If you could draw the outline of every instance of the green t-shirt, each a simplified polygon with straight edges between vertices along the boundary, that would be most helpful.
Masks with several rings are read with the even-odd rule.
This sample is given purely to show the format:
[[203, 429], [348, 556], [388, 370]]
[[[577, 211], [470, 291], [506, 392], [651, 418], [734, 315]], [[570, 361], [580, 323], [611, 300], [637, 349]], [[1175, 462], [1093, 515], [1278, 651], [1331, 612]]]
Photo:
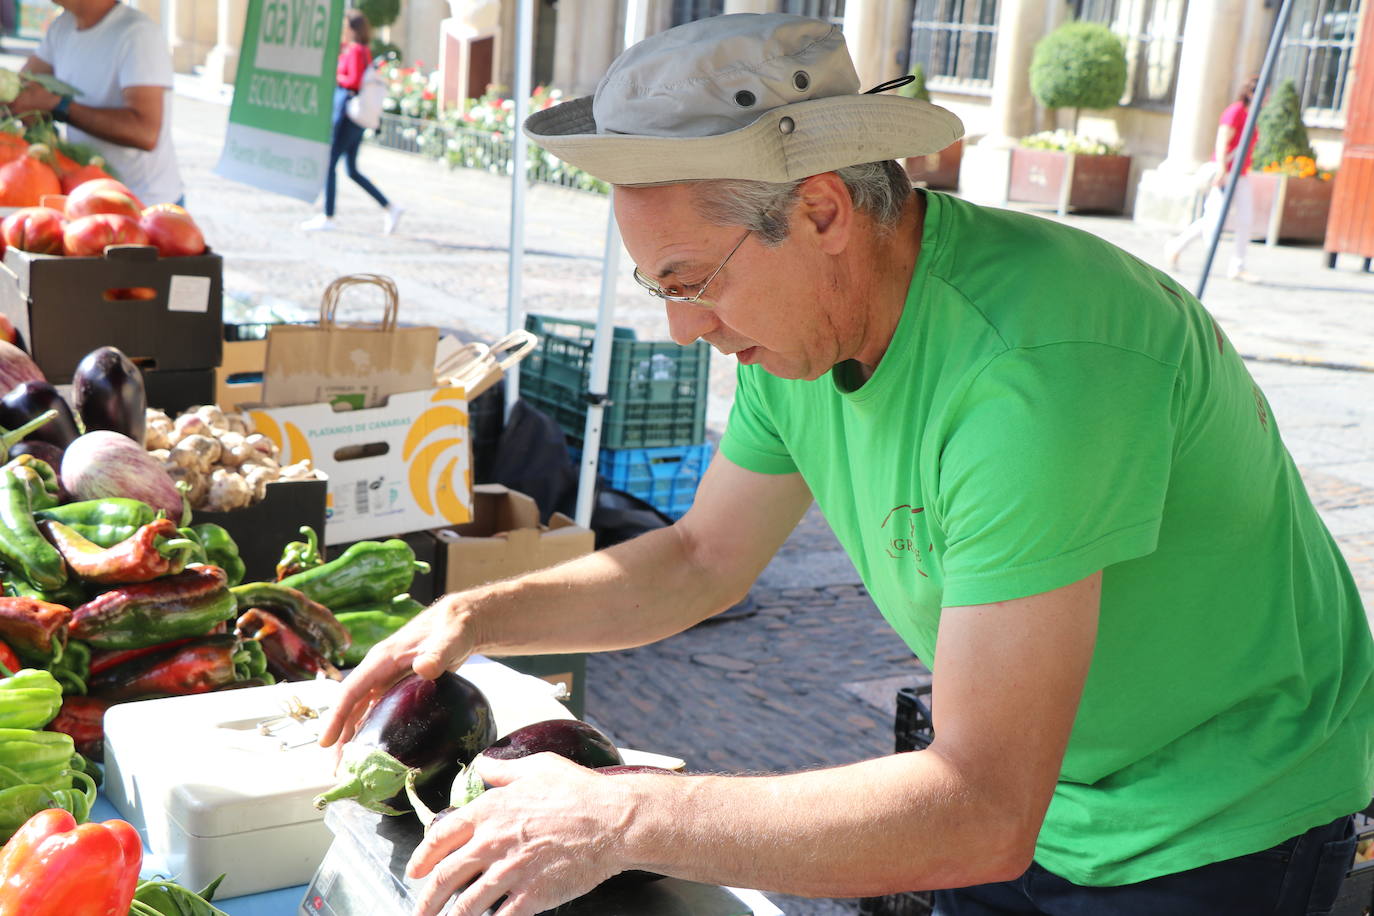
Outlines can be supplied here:
[[722, 450], [733, 463], [761, 473], [801, 473], [883, 614], [919, 657], [932, 665], [941, 609], [1041, 594], [1103, 570], [1100, 628], [1095, 653], [1059, 780], [1036, 849], [1039, 864], [1080, 885], [1121, 885], [1256, 851], [1367, 805], [1374, 789], [1374, 643], [1350, 571], [1311, 503], [1260, 389], [1213, 318], [1173, 280], [1096, 237], [1051, 222], [930, 193], [920, 255], [895, 337], [872, 377], [859, 387], [849, 363], [814, 381], [787, 381], [744, 366]]

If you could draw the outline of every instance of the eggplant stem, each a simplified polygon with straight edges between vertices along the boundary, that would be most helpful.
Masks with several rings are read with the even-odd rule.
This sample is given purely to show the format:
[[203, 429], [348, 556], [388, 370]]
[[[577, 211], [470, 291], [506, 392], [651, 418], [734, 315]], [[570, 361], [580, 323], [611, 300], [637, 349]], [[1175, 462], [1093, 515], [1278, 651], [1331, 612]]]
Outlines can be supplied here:
[[351, 777], [313, 799], [316, 809], [322, 809], [332, 802], [347, 798], [354, 798], [367, 809], [383, 814], [396, 815], [404, 813], [384, 803], [388, 799], [404, 791], [406, 775], [410, 769], [391, 755], [377, 748], [365, 747], [350, 743], [344, 748], [343, 765]]
[[405, 789], [407, 796], [413, 807], [417, 817], [427, 831], [438, 815], [426, 805], [419, 796], [415, 785], [416, 770], [412, 769], [406, 773]]
[[24, 424], [12, 430], [4, 431], [0, 436], [0, 445], [3, 445], [6, 455], [11, 447], [21, 441], [28, 435], [58, 416], [58, 412], [54, 409], [50, 409], [40, 414]]

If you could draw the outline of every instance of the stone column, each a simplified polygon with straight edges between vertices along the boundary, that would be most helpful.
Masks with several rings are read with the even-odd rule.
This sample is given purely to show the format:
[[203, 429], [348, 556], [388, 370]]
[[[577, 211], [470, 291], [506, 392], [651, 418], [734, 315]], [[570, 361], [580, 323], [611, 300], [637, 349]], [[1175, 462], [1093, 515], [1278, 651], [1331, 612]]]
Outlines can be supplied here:
[[402, 18], [392, 28], [393, 36], [399, 36], [398, 43], [407, 62], [423, 61], [426, 71], [438, 68], [441, 50], [442, 22], [450, 16], [449, 4], [443, 0], [407, 0], [402, 6]]
[[1143, 170], [1137, 189], [1133, 215], [1137, 222], [1179, 229], [1192, 219], [1200, 192], [1193, 176], [1200, 165], [1211, 158], [1219, 116], [1245, 77], [1236, 80], [1236, 72], [1242, 56], [1236, 42], [1249, 25], [1245, 0], [1214, 0], [1208, 3], [1190, 3], [1185, 22], [1167, 156], [1156, 169]]
[[207, 57], [203, 73], [204, 78], [211, 84], [231, 84], [236, 80], [238, 62], [245, 25], [247, 0], [217, 0], [217, 41]]
[[894, 76], [886, 51], [886, 46], [888, 12], [886, 0], [847, 0], [842, 29], [859, 78], [861, 89], [866, 89]]
[[998, 17], [990, 107], [990, 129], [979, 145], [1006, 148], [1014, 146], [1019, 138], [1033, 131], [1035, 116], [1035, 102], [1030, 90], [1030, 65], [1035, 44], [1044, 37], [1047, 13], [1046, 0], [1008, 0], [1001, 5]]
[[203, 62], [205, 51], [197, 34], [196, 0], [168, 0], [165, 6], [164, 28], [168, 37], [174, 73], [192, 73], [194, 67]]
[[1047, 25], [1052, 21], [1046, 0], [1006, 0], [999, 8], [991, 85], [992, 89], [988, 115], [988, 133], [976, 143], [965, 143], [961, 168], [960, 191], [971, 200], [998, 205], [1007, 203], [1012, 151], [1018, 139], [1034, 130], [1036, 104], [1030, 90], [1029, 70], [1034, 46], [1046, 33]]
[[592, 93], [611, 63], [619, 53], [624, 28], [615, 5], [603, 0], [560, 0], [552, 85], [563, 92], [565, 98], [584, 96]]

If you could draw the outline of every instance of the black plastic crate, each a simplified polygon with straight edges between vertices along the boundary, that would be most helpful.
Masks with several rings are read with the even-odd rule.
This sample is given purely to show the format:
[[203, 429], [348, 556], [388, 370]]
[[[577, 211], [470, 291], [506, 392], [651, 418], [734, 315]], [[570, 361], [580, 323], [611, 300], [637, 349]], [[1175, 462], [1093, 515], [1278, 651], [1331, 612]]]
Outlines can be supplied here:
[[[601, 446], [605, 448], [643, 448], [691, 445], [704, 440], [710, 347], [702, 340], [684, 348], [671, 341], [638, 341], [630, 328], [616, 327], [613, 334]], [[596, 332], [596, 323], [529, 314], [525, 327], [539, 338], [539, 344], [520, 366], [520, 395], [554, 418], [572, 442], [581, 445], [585, 426], [592, 350]]]
[[909, 751], [924, 749], [933, 742], [933, 722], [930, 701], [931, 687], [929, 683], [899, 689], [896, 700], [896, 711], [894, 727], [895, 751], [899, 753]]

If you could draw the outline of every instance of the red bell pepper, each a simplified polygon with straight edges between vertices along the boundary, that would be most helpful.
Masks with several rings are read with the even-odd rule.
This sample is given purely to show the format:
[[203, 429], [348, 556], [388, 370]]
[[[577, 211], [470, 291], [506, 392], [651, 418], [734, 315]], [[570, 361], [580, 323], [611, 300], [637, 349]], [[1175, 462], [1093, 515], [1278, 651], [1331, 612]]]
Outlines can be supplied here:
[[39, 526], [61, 555], [74, 574], [84, 581], [102, 584], [126, 584], [141, 583], [181, 572], [191, 557], [195, 544], [187, 539], [178, 537], [177, 525], [166, 517], [140, 527], [135, 534], [109, 548], [103, 548], [62, 523], [50, 520], [42, 521]]
[[23, 667], [15, 652], [4, 642], [0, 640], [0, 662], [7, 670], [3, 673], [7, 676], [16, 672]]
[[135, 828], [121, 819], [77, 826], [74, 817], [63, 809], [47, 809], [32, 816], [0, 852], [0, 916], [126, 916], [130, 909], [142, 861], [142, 844]]
[[64, 733], [72, 738], [77, 752], [92, 761], [103, 762], [104, 739], [103, 726], [103, 715], [112, 703], [97, 697], [78, 695], [68, 695], [62, 698], [62, 704], [57, 716], [44, 726], [45, 730]]

